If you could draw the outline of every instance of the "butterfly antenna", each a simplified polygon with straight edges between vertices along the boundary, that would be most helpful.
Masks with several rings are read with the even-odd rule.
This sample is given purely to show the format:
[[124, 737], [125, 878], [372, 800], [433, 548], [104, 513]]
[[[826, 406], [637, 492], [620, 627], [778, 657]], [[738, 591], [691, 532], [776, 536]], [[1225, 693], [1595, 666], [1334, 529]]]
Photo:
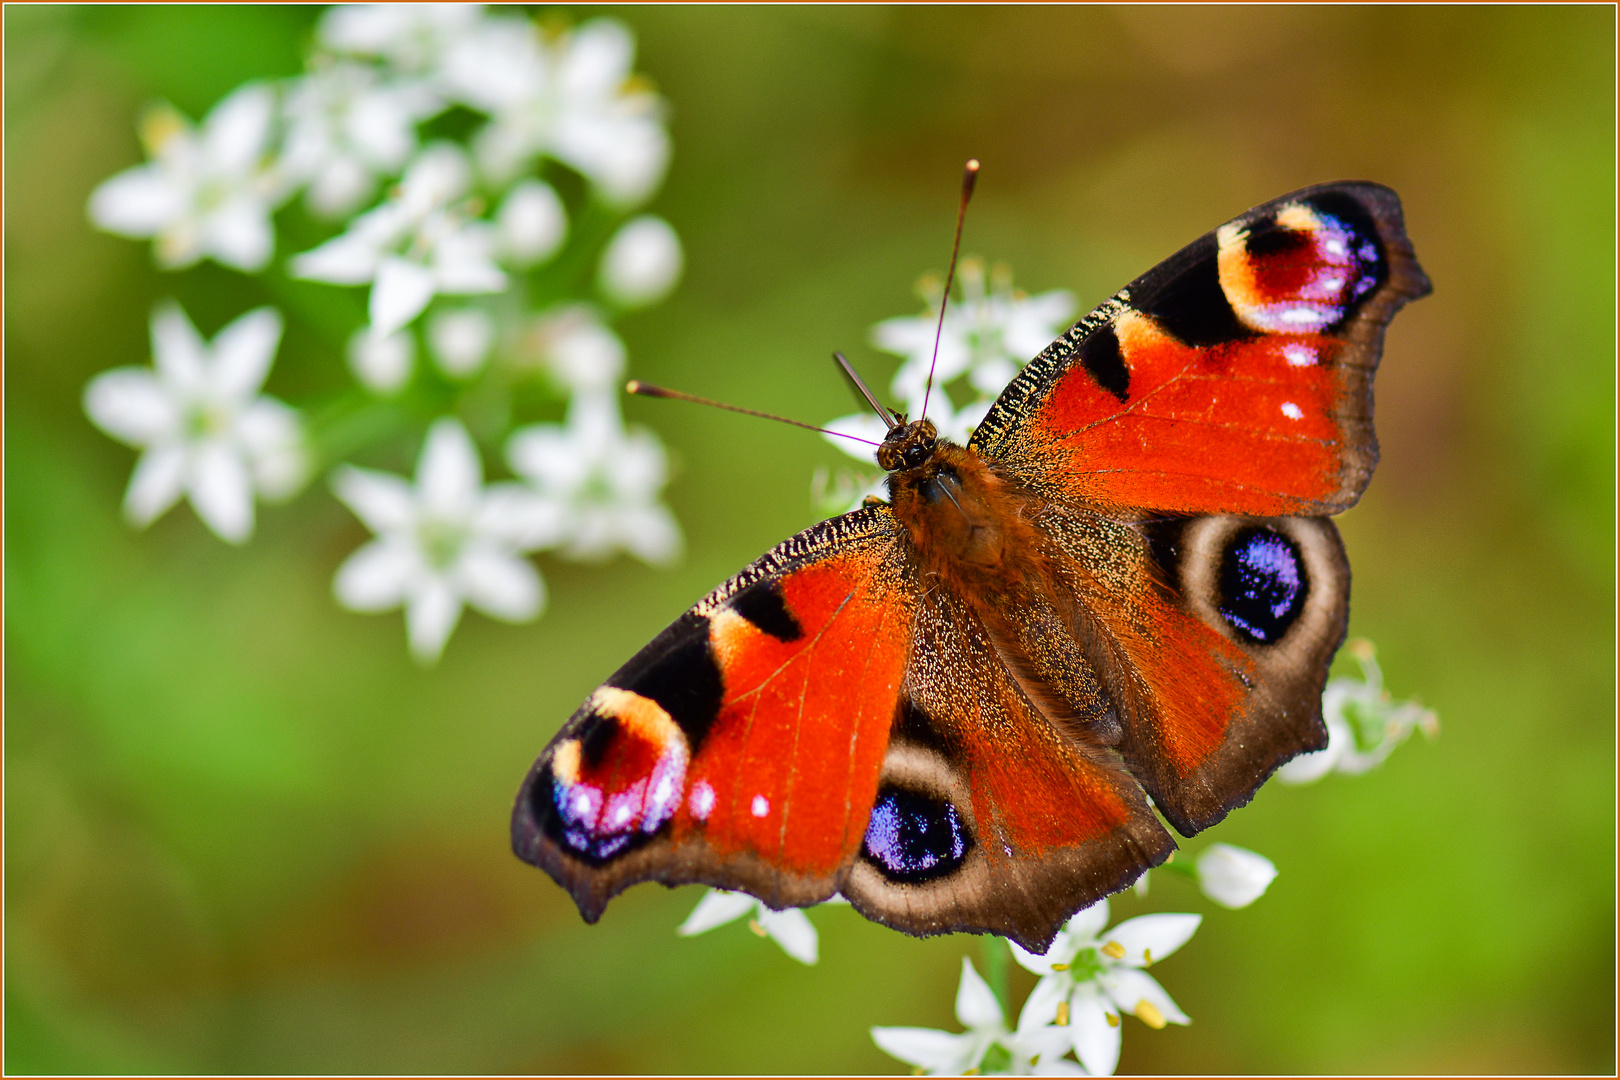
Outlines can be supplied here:
[[952, 252], [944, 289], [936, 332], [936, 339], [925, 389], [922, 418], [926, 418], [927, 409], [942, 331], [944, 318], [958, 256], [967, 206], [973, 193], [980, 164], [977, 159], [969, 159], [965, 166], [958, 214]]
[[875, 441], [776, 415], [724, 403], [690, 394], [632, 380], [626, 386], [626, 392], [635, 395], [686, 401], [796, 426], [802, 428], [875, 446], [881, 445]]
[[832, 355], [848, 379], [888, 428], [892, 428], [898, 424], [904, 424], [904, 418], [901, 414], [880, 404], [873, 393], [855, 371], [849, 361], [839, 352], [835, 351]]

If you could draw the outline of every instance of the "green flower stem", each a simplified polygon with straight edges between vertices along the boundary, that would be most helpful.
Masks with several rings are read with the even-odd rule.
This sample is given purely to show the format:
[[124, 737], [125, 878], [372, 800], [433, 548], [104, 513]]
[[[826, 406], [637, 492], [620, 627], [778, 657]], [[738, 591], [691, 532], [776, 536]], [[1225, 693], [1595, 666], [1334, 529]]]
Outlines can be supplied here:
[[1010, 1016], [1010, 968], [1012, 957], [1010, 946], [1005, 939], [994, 935], [986, 935], [983, 939], [983, 955], [986, 981], [1002, 1008], [1004, 1015]]

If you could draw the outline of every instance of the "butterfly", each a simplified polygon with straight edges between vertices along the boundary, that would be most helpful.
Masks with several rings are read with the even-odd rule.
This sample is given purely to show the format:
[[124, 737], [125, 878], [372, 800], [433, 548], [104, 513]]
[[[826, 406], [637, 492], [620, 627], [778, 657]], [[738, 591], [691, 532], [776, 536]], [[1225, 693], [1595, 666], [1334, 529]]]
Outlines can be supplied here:
[[750, 893], [774, 908], [811, 905], [841, 893], [864, 916], [907, 933], [994, 932], [1042, 953], [1068, 917], [1168, 859], [1176, 845], [1158, 816], [1188, 837], [1222, 820], [1291, 757], [1327, 745], [1320, 701], [1330, 662], [1347, 630], [1350, 571], [1332, 516], [1357, 502], [1378, 460], [1371, 385], [1390, 318], [1431, 286], [1415, 259], [1395, 192], [1373, 183], [1343, 182], [1306, 188], [1252, 209], [1191, 244], [1111, 297], [1036, 356], [1002, 392], [964, 447], [942, 440], [929, 420], [896, 418], [877, 452], [890, 495], [794, 535], [703, 598], [596, 689], [540, 754], [517, 796], [510, 830], [516, 855], [549, 873], [594, 923], [611, 897], [636, 882], [701, 883]]

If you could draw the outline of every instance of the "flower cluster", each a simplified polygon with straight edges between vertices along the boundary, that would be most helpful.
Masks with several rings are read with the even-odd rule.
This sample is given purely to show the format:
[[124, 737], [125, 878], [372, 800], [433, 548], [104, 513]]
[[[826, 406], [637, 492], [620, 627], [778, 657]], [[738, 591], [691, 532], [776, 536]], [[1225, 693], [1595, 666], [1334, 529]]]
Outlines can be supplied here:
[[[1133, 1016], [1152, 1029], [1191, 1022], [1146, 968], [1182, 947], [1202, 922], [1199, 915], [1172, 913], [1139, 916], [1105, 930], [1110, 913], [1105, 899], [1073, 916], [1043, 955], [1010, 946], [1018, 963], [1041, 978], [1021, 1010], [1016, 1027], [1008, 1030], [1001, 1005], [965, 957], [956, 1007], [958, 1020], [969, 1030], [959, 1034], [919, 1028], [874, 1027], [871, 1034], [879, 1048], [930, 1075], [1112, 1075], [1119, 1059], [1123, 1016]], [[1072, 1050], [1079, 1064], [1065, 1058]]]
[[[158, 266], [179, 271], [207, 259], [249, 275], [267, 271], [277, 253], [277, 220], [301, 194], [302, 235], [323, 228], [330, 238], [286, 259], [290, 277], [364, 291], [364, 322], [326, 344], [352, 374], [355, 386], [315, 424], [289, 405], [262, 394], [284, 321], [272, 307], [248, 312], [206, 343], [177, 304], [162, 303], [152, 317], [154, 369], [121, 368], [98, 375], [85, 390], [85, 409], [96, 426], [143, 451], [125, 497], [126, 516], [144, 526], [186, 495], [206, 525], [225, 540], [244, 542], [253, 532], [255, 499], [288, 498], [315, 472], [331, 471], [333, 491], [378, 536], [340, 568], [333, 588], [340, 603], [361, 612], [405, 606], [411, 652], [424, 661], [438, 657], [465, 603], [499, 618], [522, 621], [539, 615], [546, 591], [526, 553], [550, 549], [563, 559], [602, 560], [622, 551], [659, 565], [680, 556], [681, 530], [660, 498], [668, 475], [663, 447], [650, 431], [625, 427], [617, 397], [627, 358], [610, 320], [666, 297], [684, 268], [681, 242], [667, 221], [637, 211], [659, 188], [671, 155], [662, 99], [633, 71], [634, 39], [620, 22], [599, 17], [572, 28], [502, 11], [450, 4], [341, 6], [323, 13], [304, 75], [238, 87], [196, 125], [167, 104], [148, 108], [138, 126], [148, 160], [101, 183], [88, 202], [91, 221], [111, 233], [152, 240]], [[338, 463], [339, 459], [412, 433], [424, 438], [414, 486], [400, 477]], [[487, 486], [470, 428], [499, 455], [518, 480]], [[356, 447], [352, 431], [366, 430], [374, 442]]]
[[[924, 409], [942, 437], [964, 444], [997, 396], [1018, 370], [1051, 342], [1072, 317], [1077, 303], [1072, 293], [1059, 289], [1032, 296], [1013, 288], [1011, 270], [1001, 263], [987, 271], [982, 259], [963, 258], [956, 274], [961, 294], [952, 297], [940, 324], [940, 306], [944, 298], [944, 281], [933, 274], [922, 277], [916, 291], [927, 307], [921, 315], [887, 319], [871, 328], [870, 343], [879, 350], [905, 358], [891, 381], [891, 391], [909, 417], [922, 418]], [[887, 431], [884, 422], [870, 412], [845, 415], [827, 423], [829, 441], [854, 457], [870, 463], [870, 447], [840, 435], [880, 443]], [[846, 508], [845, 496], [855, 491], [854, 503], [876, 490], [869, 477], [860, 482], [840, 477], [825, 509]], [[818, 484], [818, 503], [828, 483], [824, 474]], [[956, 407], [953, 395], [964, 397], [966, 403]], [[931, 390], [928, 381], [931, 366], [934, 373]]]

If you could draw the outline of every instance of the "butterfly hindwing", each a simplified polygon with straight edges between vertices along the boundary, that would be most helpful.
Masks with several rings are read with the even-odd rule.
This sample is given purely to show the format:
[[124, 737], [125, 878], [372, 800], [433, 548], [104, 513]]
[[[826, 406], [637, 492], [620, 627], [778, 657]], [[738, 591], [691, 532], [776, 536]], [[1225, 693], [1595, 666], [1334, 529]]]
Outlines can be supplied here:
[[1129, 520], [1052, 505], [1042, 517], [1045, 535], [1066, 555], [1056, 585], [1073, 595], [1088, 658], [1121, 722], [1117, 748], [1166, 818], [1186, 836], [1208, 827], [1248, 800], [1270, 773], [1293, 756], [1326, 745], [1319, 700], [1332, 656], [1343, 639], [1348, 617], [1349, 570], [1335, 526], [1325, 518], [1251, 518], [1223, 514]]
[[1133, 882], [1145, 868], [1159, 864], [1175, 849], [1117, 754], [1093, 742], [1071, 737], [1050, 719], [1008, 666], [974, 607], [942, 588], [920, 597], [907, 673], [861, 853], [842, 891], [864, 916], [916, 935], [958, 931], [1000, 933], [1039, 953], [1073, 912]]
[[592, 694], [541, 754], [519, 794], [512, 823], [514, 849], [570, 890], [586, 919], [594, 922], [610, 897], [636, 881], [699, 882], [751, 892], [777, 907], [827, 900], [861, 844], [902, 682], [915, 592], [895, 551], [898, 529], [887, 509], [878, 506], [825, 521], [779, 546], [688, 611]]
[[1029, 363], [995, 403], [969, 444], [1026, 484], [1054, 499], [1177, 513], [1234, 513], [1264, 516], [1335, 514], [1356, 502], [1378, 459], [1372, 420], [1372, 384], [1386, 325], [1401, 305], [1430, 291], [1406, 236], [1399, 200], [1388, 188], [1366, 183], [1340, 183], [1304, 189], [1255, 208], [1197, 241], [1130, 285], [1083, 319]]

